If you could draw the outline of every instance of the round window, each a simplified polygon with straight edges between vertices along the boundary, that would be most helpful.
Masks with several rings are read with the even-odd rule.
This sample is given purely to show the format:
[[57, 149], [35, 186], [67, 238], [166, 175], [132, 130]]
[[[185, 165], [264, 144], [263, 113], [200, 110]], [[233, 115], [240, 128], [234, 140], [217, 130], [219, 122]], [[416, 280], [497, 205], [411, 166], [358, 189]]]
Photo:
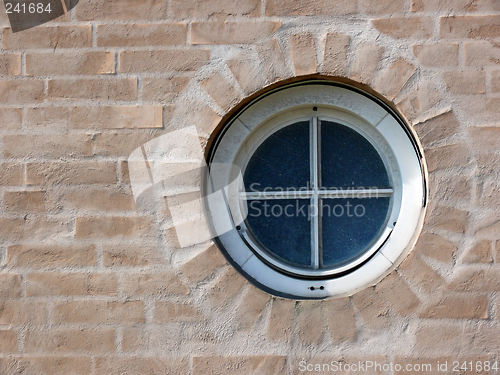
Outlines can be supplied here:
[[[230, 213], [231, 223], [229, 230], [215, 237], [216, 243], [232, 264], [253, 283], [272, 294], [292, 298], [306, 299], [348, 295], [376, 282], [402, 260], [414, 243], [422, 222], [426, 193], [424, 170], [418, 146], [402, 120], [381, 100], [347, 85], [314, 81], [308, 81], [282, 87], [257, 98], [234, 115], [214, 137], [208, 158], [210, 173], [205, 185], [224, 191], [224, 210]], [[216, 210], [206, 207], [211, 228], [217, 228], [221, 219], [220, 204]], [[237, 182], [235, 175], [243, 176]]]

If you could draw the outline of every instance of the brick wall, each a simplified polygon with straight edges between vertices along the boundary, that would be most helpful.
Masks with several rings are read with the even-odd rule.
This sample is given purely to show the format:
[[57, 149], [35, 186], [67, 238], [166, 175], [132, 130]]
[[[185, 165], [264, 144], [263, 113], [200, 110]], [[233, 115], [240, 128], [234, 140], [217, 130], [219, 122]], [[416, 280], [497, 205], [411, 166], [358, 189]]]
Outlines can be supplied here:
[[[500, 301], [496, 292], [500, 290], [500, 221], [499, 216], [500, 178], [500, 3], [496, 0], [344, 0], [334, 1], [236, 0], [228, 2], [217, 0], [81, 0], [68, 14], [41, 26], [13, 34], [5, 13], [1, 8], [0, 101], [0, 372], [35, 374], [298, 374], [300, 360], [316, 363], [371, 361], [408, 363], [462, 360], [500, 360]], [[346, 77], [368, 85], [396, 104], [420, 137], [428, 165], [430, 194], [428, 214], [418, 244], [401, 266], [378, 284], [348, 298], [315, 302], [284, 300], [267, 295], [249, 284], [229, 266], [212, 243], [202, 243], [180, 250], [169, 213], [159, 197], [148, 194], [135, 203], [128, 175], [127, 156], [147, 141], [194, 123], [204, 144], [222, 117], [244, 98], [278, 80], [315, 73]]]

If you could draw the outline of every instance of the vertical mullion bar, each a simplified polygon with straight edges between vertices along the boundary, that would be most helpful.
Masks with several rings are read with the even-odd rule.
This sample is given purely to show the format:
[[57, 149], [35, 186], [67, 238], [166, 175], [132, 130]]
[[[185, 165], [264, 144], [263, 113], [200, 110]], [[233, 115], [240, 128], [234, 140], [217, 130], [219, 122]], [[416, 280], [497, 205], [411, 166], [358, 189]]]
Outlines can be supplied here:
[[320, 254], [319, 247], [320, 249], [319, 238], [319, 197], [318, 193], [319, 185], [318, 156], [318, 120], [315, 115], [312, 120], [312, 128], [311, 146], [312, 180], [313, 187], [312, 208], [312, 221], [311, 225], [312, 235], [312, 265], [313, 269], [319, 269], [320, 265]]

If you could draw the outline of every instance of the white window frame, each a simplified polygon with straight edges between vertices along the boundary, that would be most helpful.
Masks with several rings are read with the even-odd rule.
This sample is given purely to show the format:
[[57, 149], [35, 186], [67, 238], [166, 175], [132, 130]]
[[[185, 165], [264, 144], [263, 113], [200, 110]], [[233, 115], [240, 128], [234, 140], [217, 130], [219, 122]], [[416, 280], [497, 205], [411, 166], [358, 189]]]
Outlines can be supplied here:
[[[393, 269], [406, 255], [414, 244], [422, 225], [426, 195], [425, 170], [418, 149], [404, 125], [387, 106], [351, 88], [338, 85], [327, 85], [316, 82], [306, 82], [277, 90], [256, 100], [241, 111], [230, 121], [220, 134], [208, 163], [226, 163], [239, 166], [244, 174], [245, 168], [254, 152], [272, 133], [292, 123], [306, 119], [312, 119], [313, 140], [317, 138], [317, 119], [324, 119], [351, 127], [371, 142], [381, 156], [388, 171], [393, 191], [381, 193], [392, 194], [390, 213], [385, 229], [364, 255], [348, 265], [332, 269], [305, 271], [281, 264], [260, 249], [246, 232], [245, 223], [214, 239], [231, 263], [252, 282], [272, 294], [297, 299], [316, 299], [349, 295], [367, 286], [375, 283]], [[219, 176], [221, 186], [231, 184], [229, 169], [226, 175]], [[218, 215], [207, 210], [209, 224], [218, 219]], [[252, 196], [239, 190], [227, 193], [238, 196], [244, 193], [249, 200]], [[317, 204], [319, 193], [316, 189], [310, 193]], [[317, 171], [313, 175], [313, 185], [317, 186]], [[242, 212], [232, 213], [232, 217], [242, 217]], [[227, 205], [234, 210], [236, 206], [244, 210], [240, 205]], [[312, 150], [314, 159], [318, 153]], [[314, 165], [319, 166], [319, 161], [315, 160]], [[234, 189], [242, 189], [233, 184]], [[317, 235], [312, 241], [318, 241]]]

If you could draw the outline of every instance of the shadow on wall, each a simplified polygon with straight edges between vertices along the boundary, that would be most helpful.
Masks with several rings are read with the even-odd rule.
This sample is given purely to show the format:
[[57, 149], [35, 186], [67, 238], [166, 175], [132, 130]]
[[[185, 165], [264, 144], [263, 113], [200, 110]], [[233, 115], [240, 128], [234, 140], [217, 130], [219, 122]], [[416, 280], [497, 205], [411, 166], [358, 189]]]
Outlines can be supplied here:
[[5, 0], [4, 3], [11, 27], [14, 33], [38, 26], [62, 16], [73, 8], [78, 4], [79, 0], [35, 0], [31, 1], [19, 0]]

